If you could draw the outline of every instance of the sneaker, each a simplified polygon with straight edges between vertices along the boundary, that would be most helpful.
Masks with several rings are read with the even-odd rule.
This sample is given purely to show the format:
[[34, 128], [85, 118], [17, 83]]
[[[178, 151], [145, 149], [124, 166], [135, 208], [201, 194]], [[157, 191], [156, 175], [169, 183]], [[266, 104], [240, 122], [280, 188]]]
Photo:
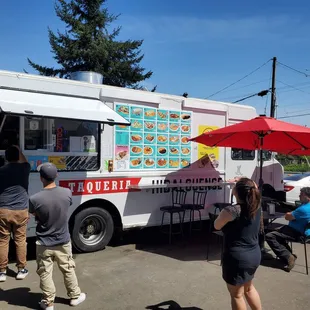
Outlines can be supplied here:
[[295, 255], [291, 255], [288, 260], [288, 263], [284, 268], [285, 271], [290, 272], [294, 267], [295, 266], [295, 262], [297, 258]]
[[6, 280], [6, 272], [0, 272], [0, 282], [5, 282]]
[[39, 304], [40, 308], [44, 310], [54, 310], [54, 306], [53, 304], [49, 305], [47, 305], [44, 301], [40, 301]]
[[28, 274], [28, 270], [24, 268], [24, 269], [19, 270], [16, 276], [16, 280], [22, 280], [26, 278]]
[[79, 297], [75, 299], [71, 299], [70, 304], [70, 306], [76, 306], [80, 304], [85, 301], [86, 297], [86, 294], [85, 293], [81, 293]]

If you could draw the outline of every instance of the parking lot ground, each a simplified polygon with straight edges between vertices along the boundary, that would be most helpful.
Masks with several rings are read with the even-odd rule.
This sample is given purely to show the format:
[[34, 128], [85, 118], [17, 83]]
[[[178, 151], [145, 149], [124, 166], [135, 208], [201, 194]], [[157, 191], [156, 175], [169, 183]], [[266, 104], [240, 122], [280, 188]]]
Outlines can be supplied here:
[[[221, 268], [219, 264], [219, 244], [214, 240], [212, 247], [210, 261], [206, 262], [206, 232], [197, 232], [193, 236], [175, 240], [173, 245], [169, 246], [167, 236], [159, 234], [158, 229], [146, 229], [125, 234], [124, 240], [99, 252], [75, 255], [78, 279], [82, 290], [87, 293], [87, 299], [78, 309], [136, 310], [143, 309], [170, 309], [203, 310], [230, 309], [230, 301], [226, 286], [221, 277]], [[290, 274], [279, 269], [280, 265], [277, 261], [266, 261], [257, 271], [255, 282], [263, 303], [263, 309], [272, 310], [282, 309], [297, 310], [310, 309], [310, 277], [305, 274], [305, 264], [303, 246], [297, 243], [294, 247], [298, 256], [297, 265]], [[39, 279], [36, 274], [35, 251], [34, 242], [29, 241], [29, 275], [24, 281], [16, 281], [12, 271], [6, 283], [0, 283], [0, 310], [17, 309], [38, 309], [37, 304], [40, 299]], [[55, 304], [55, 309], [69, 309], [68, 301], [60, 272], [56, 266], [54, 274], [54, 279], [57, 290], [57, 298]], [[10, 269], [15, 270], [15, 266], [11, 262]], [[163, 302], [163, 306], [157, 306]]]

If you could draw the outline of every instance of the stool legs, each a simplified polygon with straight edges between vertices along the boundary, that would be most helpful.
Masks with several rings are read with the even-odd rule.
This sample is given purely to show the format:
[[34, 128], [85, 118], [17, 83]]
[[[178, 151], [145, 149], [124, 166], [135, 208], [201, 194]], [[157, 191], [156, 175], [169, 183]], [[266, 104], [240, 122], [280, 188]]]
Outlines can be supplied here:
[[173, 213], [170, 213], [170, 222], [169, 237], [169, 244], [171, 244], [172, 238], [172, 232], [173, 218]]
[[306, 274], [309, 275], [308, 266], [307, 250], [307, 244], [308, 243], [304, 242], [304, 249], [305, 255], [306, 269]]
[[[177, 233], [180, 233], [183, 237], [183, 228], [182, 226], [184, 217], [184, 213], [183, 211], [177, 212], [173, 212], [163, 211], [161, 224], [160, 228], [161, 226], [160, 230], [163, 231], [163, 225], [164, 221], [165, 213], [169, 213], [170, 215], [169, 232], [169, 244], [173, 243], [172, 242], [172, 238], [173, 232], [172, 230], [173, 226], [173, 215], [176, 213], [178, 213], [179, 219], [180, 231]], [[181, 214], [181, 213], [183, 212], [183, 218]]]

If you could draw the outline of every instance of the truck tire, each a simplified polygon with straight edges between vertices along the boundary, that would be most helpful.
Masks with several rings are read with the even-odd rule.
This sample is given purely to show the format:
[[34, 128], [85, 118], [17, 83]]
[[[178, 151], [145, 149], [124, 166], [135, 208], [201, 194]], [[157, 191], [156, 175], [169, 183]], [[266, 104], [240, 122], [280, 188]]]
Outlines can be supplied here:
[[114, 231], [114, 224], [113, 219], [109, 212], [103, 208], [95, 207], [90, 207], [80, 211], [80, 212], [75, 215], [73, 228], [71, 237], [73, 245], [79, 252], [93, 252], [103, 250], [110, 241], [113, 235]]

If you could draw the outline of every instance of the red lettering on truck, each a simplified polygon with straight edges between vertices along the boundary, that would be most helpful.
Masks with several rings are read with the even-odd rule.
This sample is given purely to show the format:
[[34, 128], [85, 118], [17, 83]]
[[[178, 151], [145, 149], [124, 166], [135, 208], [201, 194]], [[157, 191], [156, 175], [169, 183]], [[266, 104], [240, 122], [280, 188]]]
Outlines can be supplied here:
[[59, 181], [59, 185], [63, 187], [69, 188], [74, 196], [83, 195], [87, 195], [106, 194], [127, 192], [129, 191], [129, 187], [133, 185], [138, 185], [141, 179], [142, 178], [105, 178], [101, 179], [77, 180], [63, 180]]

